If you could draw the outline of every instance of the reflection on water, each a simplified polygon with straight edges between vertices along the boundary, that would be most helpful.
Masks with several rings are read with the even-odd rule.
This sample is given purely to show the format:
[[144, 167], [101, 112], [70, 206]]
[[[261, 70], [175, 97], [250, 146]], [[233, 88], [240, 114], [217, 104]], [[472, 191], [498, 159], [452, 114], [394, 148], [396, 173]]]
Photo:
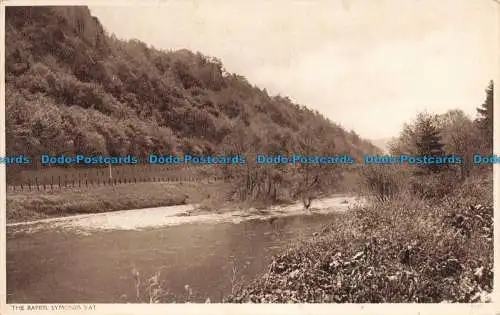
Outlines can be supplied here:
[[32, 234], [8, 236], [7, 251], [7, 303], [118, 303], [125, 293], [133, 303], [135, 288], [131, 270], [134, 265], [146, 277], [160, 270], [167, 289], [179, 297], [185, 295], [184, 285], [188, 284], [193, 289], [193, 302], [204, 302], [208, 296], [212, 302], [220, 301], [222, 296], [231, 292], [231, 279], [233, 275], [233, 261], [237, 277], [249, 279], [264, 271], [272, 255], [282, 251], [287, 244], [303, 237], [309, 236], [340, 214], [316, 214], [290, 217], [279, 217], [272, 220], [257, 220], [245, 221], [237, 224], [231, 223], [210, 224], [196, 223], [142, 231], [104, 231], [85, 236], [61, 229], [39, 232]]

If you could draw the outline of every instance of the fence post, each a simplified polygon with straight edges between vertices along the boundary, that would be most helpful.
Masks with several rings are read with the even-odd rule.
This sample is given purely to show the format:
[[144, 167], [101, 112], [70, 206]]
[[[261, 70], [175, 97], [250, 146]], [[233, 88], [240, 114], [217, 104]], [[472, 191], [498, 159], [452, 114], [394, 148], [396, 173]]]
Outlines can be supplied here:
[[[109, 165], [109, 178], [108, 182], [110, 183], [111, 186], [113, 180], [112, 173], [112, 167], [110, 162]], [[114, 185], [116, 183], [115, 181]]]

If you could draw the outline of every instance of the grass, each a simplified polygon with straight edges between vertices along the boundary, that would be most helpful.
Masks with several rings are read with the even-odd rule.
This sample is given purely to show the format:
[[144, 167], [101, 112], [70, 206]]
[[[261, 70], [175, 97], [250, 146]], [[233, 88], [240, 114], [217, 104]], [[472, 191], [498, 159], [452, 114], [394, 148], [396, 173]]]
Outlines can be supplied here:
[[177, 205], [195, 203], [200, 203], [218, 191], [224, 191], [226, 183], [220, 182], [209, 183], [205, 182], [159, 183], [148, 183], [125, 184], [112, 186], [93, 187], [81, 189], [70, 189], [59, 191], [7, 192], [7, 219], [8, 223], [80, 214], [99, 213], [113, 211]]
[[[206, 184], [207, 179], [220, 178], [224, 174], [220, 168], [208, 167], [192, 167], [186, 168], [152, 165], [146, 167], [140, 166], [117, 166], [113, 168], [113, 179], [129, 182], [116, 185], [102, 185], [107, 179], [107, 168], [47, 168], [36, 170], [24, 170], [17, 172], [11, 169], [11, 182], [24, 183], [24, 189], [8, 190], [7, 195], [7, 222], [15, 222], [66, 216], [70, 215], [99, 213], [113, 211], [177, 205], [193, 203], [201, 203], [196, 212], [218, 212], [225, 211], [230, 208], [247, 209], [256, 208], [261, 209], [266, 208], [273, 204], [289, 203], [295, 201], [284, 198], [276, 198], [272, 200], [264, 193], [257, 196], [241, 199], [238, 193], [240, 189], [248, 190], [247, 183], [238, 181], [241, 177]], [[57, 188], [51, 189], [27, 188], [27, 184], [40, 183], [54, 183]], [[291, 195], [292, 187], [279, 187], [280, 195]], [[161, 181], [129, 183], [134, 178], [141, 180], [155, 178]], [[170, 182], [165, 180], [178, 180], [180, 179], [197, 179], [180, 182]], [[67, 188], [63, 183], [70, 183]], [[63, 187], [57, 187], [60, 182]], [[233, 172], [242, 170], [237, 168]]]
[[[108, 183], [110, 174], [108, 166], [100, 167], [43, 167], [36, 169], [31, 169], [15, 165], [9, 165], [7, 169], [7, 181], [8, 185], [25, 186], [38, 184], [41, 185], [45, 184], [48, 185], [52, 184], [57, 185], [61, 182], [61, 186], [78, 186], [80, 181], [81, 185], [93, 183]], [[206, 178], [220, 176], [221, 172], [220, 168], [203, 166], [183, 165], [161, 165], [140, 164], [136, 165], [113, 165], [111, 172], [113, 181], [116, 180], [122, 182], [147, 182], [157, 179], [175, 181], [184, 180], [188, 181], [197, 180], [201, 180]]]
[[466, 182], [455, 187], [454, 191], [441, 198], [427, 199], [408, 194], [401, 194], [346, 213], [316, 236], [289, 248], [282, 255], [275, 256], [267, 272], [226, 298], [226, 302], [241, 303], [251, 302], [256, 303], [389, 303], [485, 302], [492, 291], [493, 283], [493, 179], [489, 176]]
[[[191, 303], [193, 298], [193, 289], [187, 283], [184, 287], [184, 294], [181, 295], [170, 292], [165, 284], [161, 279], [161, 271], [158, 271], [149, 276], [145, 275], [141, 275], [140, 271], [134, 267], [131, 271], [134, 285], [135, 287], [135, 296], [130, 296], [123, 294], [120, 298], [121, 303], [147, 303], [151, 304], [166, 303]], [[210, 299], [206, 298], [205, 303], [211, 303]]]

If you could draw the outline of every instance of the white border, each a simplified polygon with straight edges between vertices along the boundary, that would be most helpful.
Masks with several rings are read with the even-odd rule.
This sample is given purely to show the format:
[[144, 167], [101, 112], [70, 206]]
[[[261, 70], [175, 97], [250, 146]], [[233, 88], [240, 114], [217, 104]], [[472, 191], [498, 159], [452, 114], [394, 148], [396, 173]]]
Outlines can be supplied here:
[[[493, 168], [493, 177], [494, 183], [493, 187], [494, 213], [494, 266], [493, 270], [494, 274], [494, 280], [493, 297], [495, 305], [497, 305], [496, 314], [500, 314], [500, 307], [497, 306], [500, 302], [500, 277], [498, 277], [497, 271], [500, 270], [499, 250], [500, 232], [499, 233], [500, 225], [500, 221], [498, 218], [497, 213], [499, 208], [500, 198], [500, 165], [494, 163]], [[493, 104], [494, 111], [493, 115], [494, 119], [493, 134], [493, 142], [494, 154], [500, 155], [500, 111], [498, 107], [500, 94], [499, 87], [500, 89], [500, 2], [497, 0], [493, 0], [497, 5], [497, 25], [494, 31], [497, 39], [497, 48], [496, 55], [498, 57], [494, 66], [497, 71], [494, 80], [494, 106]]]
[[487, 304], [411, 304], [406, 304], [243, 304], [239, 305], [235, 304], [96, 304], [96, 311], [65, 311], [54, 312], [48, 311], [10, 311], [5, 314], [35, 314], [39, 315], [52, 314], [90, 314], [123, 315], [127, 314], [162, 315], [175, 315], [179, 314], [194, 315], [231, 315], [235, 314], [250, 315], [276, 315], [280, 314], [295, 315], [345, 315], [354, 314], [387, 315], [414, 314], [425, 315], [429, 314], [436, 315], [458, 315], [462, 314], [493, 315], [498, 308], [493, 303]]
[[[6, 176], [4, 164], [0, 164], [0, 291], [0, 314], [46, 314], [63, 313], [72, 314], [76, 313], [103, 314], [177, 314], [215, 314], [219, 315], [232, 314], [253, 314], [268, 315], [285, 314], [289, 315], [298, 314], [379, 314], [454, 314], [500, 314], [499, 297], [500, 278], [495, 273], [494, 284], [493, 302], [486, 304], [407, 304], [271, 304], [84, 304], [95, 305], [95, 311], [12, 311], [13, 305], [21, 306], [26, 304], [6, 304], [6, 210]], [[114, 6], [157, 6], [167, 1], [195, 1], [193, 0], [145, 0], [141, 1], [129, 0], [120, 0], [119, 4], [114, 0], [102, 0], [74, 1], [69, 0], [35, 1], [20, 0], [12, 1], [0, 0], [0, 64], [0, 156], [5, 156], [5, 26], [5, 5], [31, 6], [36, 5], [91, 5]], [[498, 248], [500, 223], [495, 214], [494, 231], [494, 270], [500, 270], [500, 262], [498, 258]], [[500, 64], [497, 60], [496, 68], [494, 100], [497, 109], [500, 95]], [[494, 125], [494, 152], [500, 154], [500, 123]], [[500, 187], [495, 180], [494, 191], [495, 212], [500, 201]], [[500, 2], [498, 8], [498, 22], [497, 29], [493, 30], [499, 38], [497, 52], [500, 60]], [[500, 165], [494, 165], [494, 179], [500, 179]], [[494, 112], [494, 122], [500, 122], [500, 109]], [[474, 1], [496, 1], [494, 0], [470, 0]], [[74, 304], [56, 304], [60, 305], [76, 305]], [[52, 304], [45, 304], [50, 308]]]

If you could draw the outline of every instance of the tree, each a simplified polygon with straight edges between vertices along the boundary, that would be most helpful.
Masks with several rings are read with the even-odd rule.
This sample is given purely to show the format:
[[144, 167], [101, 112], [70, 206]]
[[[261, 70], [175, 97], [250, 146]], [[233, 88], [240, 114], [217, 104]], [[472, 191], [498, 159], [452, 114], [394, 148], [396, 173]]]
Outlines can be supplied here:
[[491, 80], [486, 90], [486, 98], [481, 107], [477, 108], [477, 112], [480, 116], [476, 119], [476, 123], [481, 132], [483, 139], [482, 144], [482, 149], [487, 153], [492, 154], [493, 148], [493, 100], [494, 84]]
[[444, 148], [447, 155], [458, 155], [462, 157], [463, 161], [460, 165], [461, 179], [469, 176], [473, 165], [472, 157], [477, 151], [480, 138], [478, 130], [471, 119], [461, 110], [451, 110], [446, 113], [439, 116], [439, 127], [443, 136]]
[[[335, 165], [308, 163], [299, 163], [295, 178], [297, 183], [293, 190], [294, 196], [301, 199], [306, 209], [310, 206], [312, 200], [323, 194], [330, 192], [334, 189], [338, 188], [338, 184], [342, 176], [343, 167]], [[341, 150], [332, 139], [332, 135], [327, 132], [321, 124], [314, 124], [307, 120], [299, 131], [300, 139], [295, 151], [295, 153], [305, 156], [314, 156], [337, 155]]]
[[[391, 147], [391, 153], [397, 155], [424, 156], [432, 155], [433, 156], [440, 156], [444, 155], [442, 139], [438, 125], [438, 116], [425, 113], [419, 113], [414, 121], [410, 123], [406, 123], [399, 137], [392, 142]], [[433, 164], [431, 165], [420, 165], [418, 173], [420, 173], [423, 169], [434, 173], [439, 172], [443, 167], [442, 165]]]
[[411, 124], [405, 123], [399, 137], [392, 139], [390, 145], [389, 144], [391, 154], [396, 155], [411, 155], [415, 154], [416, 150], [415, 138], [414, 129], [415, 127]]
[[[416, 146], [416, 154], [419, 156], [424, 156], [428, 155], [433, 156], [444, 156], [444, 147], [440, 133], [440, 131], [436, 125], [436, 116], [423, 113], [418, 115], [414, 133], [416, 138], [415, 144]], [[421, 167], [433, 173], [436, 173], [443, 169], [443, 165], [433, 164], [424, 165]]]

